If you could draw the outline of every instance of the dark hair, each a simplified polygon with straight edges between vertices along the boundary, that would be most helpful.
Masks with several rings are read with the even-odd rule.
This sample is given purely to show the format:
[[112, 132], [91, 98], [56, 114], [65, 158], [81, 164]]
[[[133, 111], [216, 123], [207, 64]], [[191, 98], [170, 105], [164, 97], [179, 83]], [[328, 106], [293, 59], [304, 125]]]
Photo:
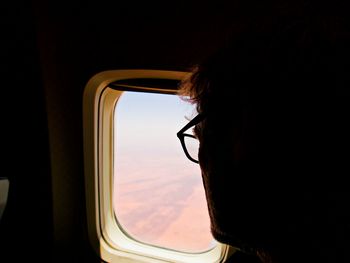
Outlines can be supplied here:
[[272, 22], [262, 18], [261, 24], [248, 25], [239, 31], [235, 31], [223, 47], [200, 63], [192, 68], [192, 75], [182, 83], [181, 94], [190, 96], [192, 102], [197, 104], [199, 112], [206, 110], [212, 97], [220, 97], [219, 93], [231, 92], [236, 88], [258, 87], [262, 89], [267, 87], [274, 88], [285, 87], [285, 89], [292, 88], [311, 88], [310, 85], [329, 84], [339, 92], [347, 92], [347, 84], [349, 84], [350, 34], [344, 21], [340, 17], [316, 15], [312, 17], [296, 17], [278, 24], [277, 21]]

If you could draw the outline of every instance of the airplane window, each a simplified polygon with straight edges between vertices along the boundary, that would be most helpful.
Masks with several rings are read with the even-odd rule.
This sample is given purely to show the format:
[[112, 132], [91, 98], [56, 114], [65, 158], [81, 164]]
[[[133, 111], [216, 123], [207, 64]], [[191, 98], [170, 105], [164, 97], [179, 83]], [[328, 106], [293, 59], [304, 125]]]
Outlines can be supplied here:
[[207, 251], [215, 247], [216, 243], [210, 233], [209, 219], [199, 166], [188, 160], [184, 154], [176, 134], [189, 120], [196, 115], [195, 107], [177, 96], [157, 93], [129, 92], [124, 92], [117, 103], [114, 116], [114, 155], [113, 204], [116, 220], [125, 233], [137, 241], [156, 246], [184, 252], [197, 253]]

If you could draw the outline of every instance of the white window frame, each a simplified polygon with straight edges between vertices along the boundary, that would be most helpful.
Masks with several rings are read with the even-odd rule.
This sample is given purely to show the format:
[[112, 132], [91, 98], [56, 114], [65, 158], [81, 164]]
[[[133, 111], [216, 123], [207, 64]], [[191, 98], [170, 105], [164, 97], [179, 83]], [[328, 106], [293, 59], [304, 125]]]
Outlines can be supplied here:
[[[112, 200], [113, 188], [113, 148], [114, 110], [118, 100], [123, 92], [108, 87], [111, 83], [122, 80], [142, 78], [182, 80], [190, 73], [185, 72], [153, 70], [114, 70], [101, 72], [90, 79], [85, 88], [83, 98], [84, 156], [85, 181], [86, 195], [87, 217], [89, 237], [92, 246], [103, 261], [110, 262], [184, 262], [188, 263], [223, 262], [228, 256], [234, 252], [230, 246], [219, 243], [211, 250], [201, 253], [186, 253], [144, 244], [129, 237], [120, 227], [115, 219]], [[167, 92], [176, 93], [176, 90], [168, 90], [153, 88], [149, 88], [148, 91], [158, 92], [162, 93]], [[146, 91], [139, 87], [128, 87], [135, 90]]]

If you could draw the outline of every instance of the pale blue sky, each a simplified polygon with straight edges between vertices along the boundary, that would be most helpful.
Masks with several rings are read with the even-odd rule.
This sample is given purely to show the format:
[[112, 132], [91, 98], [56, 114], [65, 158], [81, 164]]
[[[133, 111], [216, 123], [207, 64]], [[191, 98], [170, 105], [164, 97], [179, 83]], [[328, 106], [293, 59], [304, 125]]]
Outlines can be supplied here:
[[167, 146], [171, 151], [178, 150], [180, 145], [176, 133], [191, 119], [196, 115], [195, 106], [183, 100], [178, 96], [174, 95], [150, 93], [132, 92], [125, 92], [117, 103], [115, 116], [116, 120], [116, 132], [119, 139], [118, 145], [123, 148], [126, 147], [130, 148], [136, 143], [140, 146], [149, 144], [151, 140], [154, 142], [153, 147], [147, 146], [150, 151], [158, 149], [161, 150], [166, 150]]

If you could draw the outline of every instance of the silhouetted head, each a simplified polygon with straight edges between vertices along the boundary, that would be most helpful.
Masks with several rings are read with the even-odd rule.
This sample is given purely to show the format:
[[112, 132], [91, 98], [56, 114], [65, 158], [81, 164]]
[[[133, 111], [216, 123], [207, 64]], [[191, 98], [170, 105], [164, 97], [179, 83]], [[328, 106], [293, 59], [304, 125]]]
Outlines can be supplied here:
[[349, 97], [350, 91], [349, 70], [350, 66], [349, 34], [346, 29], [347, 25], [337, 16], [320, 13], [313, 15], [279, 16], [255, 19], [254, 23], [240, 27], [220, 50], [195, 67], [190, 78], [183, 82], [182, 94], [190, 97], [192, 102], [197, 104], [197, 110], [205, 118], [193, 129], [200, 142], [199, 159], [208, 205], [213, 236], [218, 240], [236, 247], [248, 253], [268, 252], [275, 262], [346, 262], [349, 258], [350, 222], [348, 197], [349, 193], [345, 183], [349, 170]]

